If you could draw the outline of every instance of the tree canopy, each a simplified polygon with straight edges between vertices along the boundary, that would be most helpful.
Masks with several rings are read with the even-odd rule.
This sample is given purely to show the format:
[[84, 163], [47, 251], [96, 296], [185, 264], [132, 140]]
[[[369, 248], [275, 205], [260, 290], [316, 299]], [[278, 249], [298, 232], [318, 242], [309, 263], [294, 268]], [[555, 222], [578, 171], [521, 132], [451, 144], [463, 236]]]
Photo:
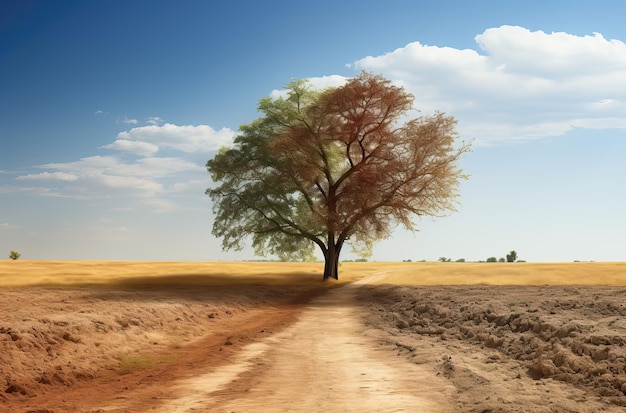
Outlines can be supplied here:
[[506, 256], [506, 261], [509, 262], [515, 262], [517, 259], [517, 252], [513, 250], [508, 254]]
[[470, 149], [467, 143], [456, 143], [455, 119], [442, 113], [408, 119], [414, 100], [413, 96], [383, 77], [364, 72], [342, 86], [321, 91], [313, 90], [305, 80], [295, 80], [288, 85], [285, 97], [260, 99], [259, 110], [263, 116], [241, 127], [232, 147], [222, 149], [205, 165], [217, 186], [206, 190], [212, 199], [214, 213], [213, 234], [222, 239], [223, 249], [241, 249], [248, 238], [258, 255], [274, 254], [283, 259], [313, 260], [316, 245], [325, 257], [324, 278], [338, 278], [338, 256], [347, 241], [360, 256], [368, 256], [375, 241], [389, 237], [398, 224], [415, 231], [414, 217], [441, 216], [454, 211], [460, 180], [466, 177], [457, 165], [459, 158]]

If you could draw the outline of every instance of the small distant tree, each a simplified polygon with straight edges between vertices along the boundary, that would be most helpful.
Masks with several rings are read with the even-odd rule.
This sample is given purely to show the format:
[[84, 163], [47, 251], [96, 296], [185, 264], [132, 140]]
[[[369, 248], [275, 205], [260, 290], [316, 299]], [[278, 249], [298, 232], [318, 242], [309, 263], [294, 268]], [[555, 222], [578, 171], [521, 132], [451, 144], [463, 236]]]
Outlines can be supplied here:
[[505, 258], [501, 257], [502, 258], [499, 258], [498, 262], [506, 262]]
[[515, 262], [517, 259], [517, 252], [513, 250], [508, 254], [506, 256], [506, 261], [509, 262]]
[[497, 262], [497, 258], [495, 257], [491, 257], [487, 258], [486, 262]]
[[15, 251], [11, 250], [13, 251], [10, 251], [9, 258], [12, 260], [18, 260], [20, 258], [21, 254], [19, 252]]
[[437, 260], [440, 262], [451, 262], [451, 258], [443, 257], [441, 257]]
[[465, 262], [466, 260], [464, 258], [460, 258], [455, 261], [457, 262]]

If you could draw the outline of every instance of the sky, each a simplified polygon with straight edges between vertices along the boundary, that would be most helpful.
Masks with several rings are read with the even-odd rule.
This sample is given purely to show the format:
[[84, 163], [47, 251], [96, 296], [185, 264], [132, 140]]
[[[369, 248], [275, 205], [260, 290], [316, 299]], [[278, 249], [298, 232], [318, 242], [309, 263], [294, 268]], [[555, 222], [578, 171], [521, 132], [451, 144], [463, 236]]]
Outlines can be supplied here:
[[[456, 118], [460, 139], [474, 143], [459, 165], [471, 177], [460, 185], [458, 212], [443, 218], [417, 218], [419, 232], [411, 233], [396, 227], [391, 238], [377, 243], [371, 261], [460, 259], [475, 261], [504, 256], [513, 249], [525, 261], [626, 261], [626, 43], [626, 2], [552, 1], [337, 1], [165, 1], [155, 0], [63, 1], [0, 1], [0, 260], [17, 250], [24, 259], [194, 261], [255, 260], [252, 250], [222, 252], [221, 241], [212, 236], [212, 205], [204, 190], [213, 185], [204, 165], [220, 147], [230, 144], [239, 127], [259, 117], [258, 100], [275, 95], [294, 78], [308, 79], [317, 87], [335, 86], [364, 70], [386, 77], [415, 96], [414, 108], [426, 115], [438, 110]], [[346, 250], [341, 259], [357, 258]]]

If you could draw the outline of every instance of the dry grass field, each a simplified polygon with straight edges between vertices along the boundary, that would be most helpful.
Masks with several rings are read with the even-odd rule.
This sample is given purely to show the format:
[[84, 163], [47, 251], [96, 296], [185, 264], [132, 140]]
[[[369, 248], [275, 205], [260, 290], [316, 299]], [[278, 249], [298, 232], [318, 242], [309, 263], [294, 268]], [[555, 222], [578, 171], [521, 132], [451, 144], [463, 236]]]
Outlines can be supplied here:
[[626, 263], [618, 262], [528, 263], [423, 263], [396, 263], [388, 267], [389, 274], [377, 282], [401, 285], [420, 285], [424, 286], [449, 285], [563, 285], [596, 286], [602, 285], [619, 286], [626, 286]]
[[[0, 411], [90, 412], [85, 396], [97, 388], [101, 399], [117, 400], [126, 389], [154, 383], [154, 389], [162, 389], [162, 377], [172, 381], [198, 367], [223, 364], [243, 346], [277, 332], [294, 321], [307, 301], [339, 283], [321, 283], [323, 263], [231, 262], [188, 263], [75, 261], [6, 261], [0, 261]], [[358, 294], [365, 323], [378, 331], [413, 363], [432, 364], [459, 390], [455, 400], [459, 411], [538, 411], [616, 411], [626, 404], [626, 263], [345, 263], [339, 264], [340, 285], [376, 274]], [[531, 410], [514, 410], [523, 396], [523, 388], [552, 382], [570, 385], [579, 395], [556, 397], [556, 387], [544, 387], [552, 392], [550, 402], [528, 398]], [[157, 393], [147, 393], [141, 403], [158, 401]], [[503, 393], [498, 399], [484, 396], [490, 393]], [[439, 356], [450, 356], [444, 364]], [[438, 354], [433, 361], [423, 359]], [[473, 353], [475, 360], [463, 355]]]
[[[2, 260], [0, 264], [0, 287], [35, 286], [125, 286], [129, 287], [170, 286], [213, 286], [257, 284], [270, 285], [293, 285], [319, 283], [323, 269], [323, 263], [243, 262], [160, 262], [69, 261], [14, 261]], [[445, 263], [423, 262], [408, 263], [388, 262], [342, 262], [340, 266], [340, 282], [349, 282], [377, 273], [386, 273], [375, 282], [402, 285], [588, 285], [626, 285], [626, 262], [609, 263], [601, 262], [551, 263]]]
[[[125, 286], [129, 287], [170, 286], [213, 286], [257, 284], [270, 285], [299, 285], [319, 282], [323, 268], [323, 263], [243, 262], [139, 262], [89, 261], [10, 261], [0, 261], [0, 287], [35, 286]], [[578, 262], [574, 263], [444, 263], [422, 262], [408, 263], [386, 262], [342, 262], [340, 266], [340, 282], [350, 282], [378, 272], [386, 275], [375, 282], [402, 285], [610, 285], [626, 285], [626, 263], [621, 262], [611, 263]]]
[[205, 287], [214, 286], [256, 284], [270, 285], [305, 284], [320, 280], [321, 264], [297, 263], [248, 262], [138, 262], [126, 261], [122, 262], [108, 261], [0, 261], [0, 287], [33, 286], [104, 286], [148, 287], [154, 286]]

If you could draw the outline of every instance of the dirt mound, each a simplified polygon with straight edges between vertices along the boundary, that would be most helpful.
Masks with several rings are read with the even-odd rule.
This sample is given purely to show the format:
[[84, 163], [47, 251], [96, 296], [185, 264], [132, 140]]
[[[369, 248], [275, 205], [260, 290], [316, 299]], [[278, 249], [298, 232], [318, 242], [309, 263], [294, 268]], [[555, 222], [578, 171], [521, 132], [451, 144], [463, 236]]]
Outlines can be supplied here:
[[[497, 351], [490, 356], [496, 364], [507, 360], [516, 362], [523, 367], [524, 374], [538, 381], [549, 378], [573, 385], [614, 405], [626, 407], [626, 309], [624, 301], [626, 287], [562, 287], [466, 286], [420, 287], [379, 286], [363, 288], [362, 295], [376, 315], [374, 322], [396, 335], [418, 337], [434, 337], [451, 346], [456, 342], [470, 345], [470, 349], [492, 349]], [[452, 360], [442, 361], [442, 372], [451, 377]]]

